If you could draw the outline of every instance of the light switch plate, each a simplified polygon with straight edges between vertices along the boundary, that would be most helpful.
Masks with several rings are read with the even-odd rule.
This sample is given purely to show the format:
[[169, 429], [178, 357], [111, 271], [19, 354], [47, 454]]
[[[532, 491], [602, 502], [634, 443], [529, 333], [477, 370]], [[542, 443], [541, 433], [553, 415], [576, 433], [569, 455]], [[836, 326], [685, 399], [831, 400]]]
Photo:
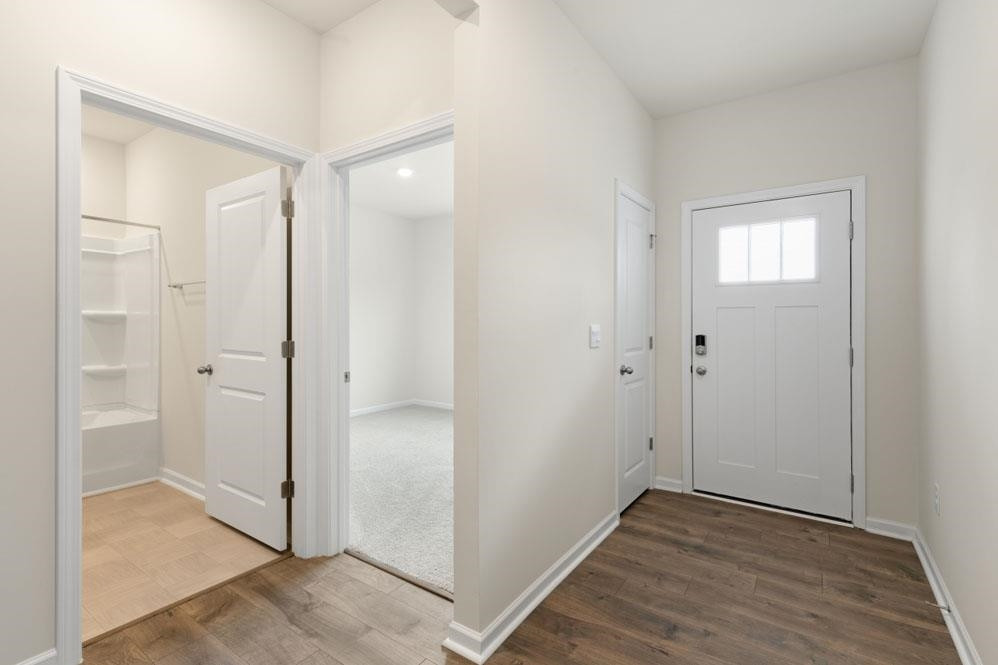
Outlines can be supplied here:
[[591, 324], [589, 328], [589, 348], [594, 349], [599, 348], [602, 340], [601, 335], [601, 326], [598, 324]]

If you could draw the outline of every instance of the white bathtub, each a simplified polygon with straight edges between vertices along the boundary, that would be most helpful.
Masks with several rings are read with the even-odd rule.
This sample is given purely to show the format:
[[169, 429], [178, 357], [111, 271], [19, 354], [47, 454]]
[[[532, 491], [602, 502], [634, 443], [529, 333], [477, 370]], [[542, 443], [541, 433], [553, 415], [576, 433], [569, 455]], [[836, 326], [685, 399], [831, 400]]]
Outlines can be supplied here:
[[156, 414], [125, 406], [104, 408], [87, 407], [81, 412], [83, 490], [84, 494], [92, 494], [143, 481], [156, 478], [159, 470], [159, 422]]

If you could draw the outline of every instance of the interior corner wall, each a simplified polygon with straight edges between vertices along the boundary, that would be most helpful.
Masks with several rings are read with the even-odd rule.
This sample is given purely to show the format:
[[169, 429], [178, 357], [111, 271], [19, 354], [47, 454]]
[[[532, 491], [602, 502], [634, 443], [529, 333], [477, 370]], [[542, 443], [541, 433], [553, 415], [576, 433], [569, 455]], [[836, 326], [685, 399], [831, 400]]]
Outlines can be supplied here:
[[352, 203], [350, 214], [350, 407], [352, 412], [415, 401], [444, 408], [453, 406], [453, 217], [449, 215], [424, 219], [411, 220]]
[[352, 203], [350, 213], [350, 280], [350, 411], [405, 402], [414, 398], [416, 385], [414, 345], [417, 288], [414, 280], [416, 231], [414, 222]]
[[192, 286], [182, 290], [170, 289], [167, 283], [204, 280], [206, 266], [205, 231], [205, 194], [207, 190], [274, 167], [276, 163], [213, 143], [168, 130], [158, 128], [125, 145], [127, 215], [130, 221], [157, 225], [161, 227], [160, 398], [160, 425], [164, 468], [199, 483], [204, 483], [204, 416], [205, 380], [193, 370], [207, 361], [205, 345], [205, 291], [203, 286]]
[[[998, 4], [990, 0], [941, 0], [921, 54], [920, 134], [921, 138], [921, 316], [918, 327], [922, 335], [923, 394], [920, 423], [922, 428], [918, 489], [921, 531], [980, 656], [979, 663], [998, 663], [998, 613], [994, 607], [998, 591], [998, 541], [995, 537], [998, 514], [998, 419], [994, 405], [998, 402], [998, 350], [998, 311], [990, 306], [998, 278], [998, 227], [995, 223], [998, 174], [998, 39]], [[939, 513], [934, 509], [934, 485], [939, 484]]]
[[[456, 485], [456, 503], [474, 498], [477, 512], [457, 513], [455, 621], [474, 631], [483, 631], [616, 508], [613, 443], [613, 352], [614, 178], [650, 194], [653, 162], [653, 121], [552, 0], [482, 0], [477, 18], [475, 37], [458, 34], [458, 106], [455, 239], [459, 262], [455, 277], [459, 284], [471, 273], [478, 290], [471, 295], [463, 285], [457, 293], [457, 350], [462, 374], [478, 365], [475, 378], [457, 377], [477, 393], [477, 430], [464, 437], [473, 426], [462, 422], [460, 395], [456, 420], [456, 473], [474, 475], [478, 487]], [[600, 323], [606, 335], [601, 349], [588, 348], [588, 326]], [[477, 552], [461, 543], [471, 532], [478, 536]], [[477, 362], [465, 366], [463, 359], [477, 344]], [[465, 154], [472, 145], [478, 154]]]
[[918, 519], [916, 482], [919, 429], [919, 366], [916, 203], [917, 199], [917, 60], [909, 59], [661, 119], [657, 122], [657, 212], [659, 241], [657, 259], [657, 474], [672, 479], [682, 478], [681, 307], [680, 278], [681, 204], [688, 200], [861, 175], [867, 176], [867, 380], [867, 515], [913, 525]]
[[[84, 135], [82, 141], [81, 186], [81, 208], [84, 215], [97, 216], [120, 220], [125, 218], [126, 199], [125, 195], [126, 179], [124, 145], [92, 136]], [[83, 233], [95, 232], [108, 237], [119, 237], [124, 235], [120, 226], [83, 220]]]
[[454, 31], [458, 22], [433, 0], [382, 0], [322, 35], [321, 44], [321, 150], [329, 151], [418, 121], [453, 108]]
[[0, 445], [4, 458], [19, 461], [0, 467], [0, 505], [14, 508], [0, 511], [0, 533], [17, 535], [17, 547], [0, 547], [0, 662], [18, 664], [55, 646], [55, 353], [55, 158], [56, 68], [60, 65], [146, 95], [307, 148], [318, 148], [319, 38], [312, 31], [261, 2], [246, 0], [170, 0], [65, 2], [61, 0], [11, 0], [0, 8], [0, 87], [15, 92], [17, 103], [0, 105], [0, 177], [5, 195], [5, 231], [18, 241], [0, 245], [0, 281], [12, 286], [1, 291], [0, 304], [5, 312], [16, 312], [19, 325], [0, 328], [0, 346], [18, 350], [6, 359], [5, 376], [18, 378], [0, 406]]

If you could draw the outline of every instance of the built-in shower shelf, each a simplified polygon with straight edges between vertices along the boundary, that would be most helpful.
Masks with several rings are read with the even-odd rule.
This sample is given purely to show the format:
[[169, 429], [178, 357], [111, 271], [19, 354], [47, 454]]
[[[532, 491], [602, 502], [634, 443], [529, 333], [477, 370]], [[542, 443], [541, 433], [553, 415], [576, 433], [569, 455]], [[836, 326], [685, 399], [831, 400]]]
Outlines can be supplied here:
[[88, 365], [82, 366], [82, 371], [85, 375], [97, 377], [112, 377], [124, 375], [127, 369], [126, 365]]
[[82, 315], [84, 319], [103, 322], [122, 321], [126, 320], [127, 312], [123, 310], [83, 310]]

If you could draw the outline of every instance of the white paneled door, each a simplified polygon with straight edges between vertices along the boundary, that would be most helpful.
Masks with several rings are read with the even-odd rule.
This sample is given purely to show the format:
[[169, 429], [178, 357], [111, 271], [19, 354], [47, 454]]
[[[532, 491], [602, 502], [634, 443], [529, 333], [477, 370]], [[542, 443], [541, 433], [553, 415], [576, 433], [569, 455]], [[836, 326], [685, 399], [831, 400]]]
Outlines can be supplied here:
[[693, 489], [846, 520], [852, 519], [850, 271], [850, 192], [838, 192], [694, 211], [692, 219], [692, 281], [693, 485]]
[[654, 208], [649, 202], [634, 193], [622, 189], [616, 197], [616, 358], [614, 377], [616, 383], [615, 408], [618, 485], [618, 508], [622, 511], [650, 487], [653, 473], [653, 459], [652, 450], [654, 393], [652, 371], [652, 334], [654, 323]]
[[280, 166], [211, 190], [206, 193], [206, 345], [208, 365], [198, 370], [206, 375], [205, 436], [205, 485], [206, 511], [211, 515], [279, 551], [287, 548], [287, 509], [281, 486], [287, 475], [287, 362], [282, 355], [282, 342], [287, 339], [287, 259], [286, 228], [281, 206], [284, 177]]

